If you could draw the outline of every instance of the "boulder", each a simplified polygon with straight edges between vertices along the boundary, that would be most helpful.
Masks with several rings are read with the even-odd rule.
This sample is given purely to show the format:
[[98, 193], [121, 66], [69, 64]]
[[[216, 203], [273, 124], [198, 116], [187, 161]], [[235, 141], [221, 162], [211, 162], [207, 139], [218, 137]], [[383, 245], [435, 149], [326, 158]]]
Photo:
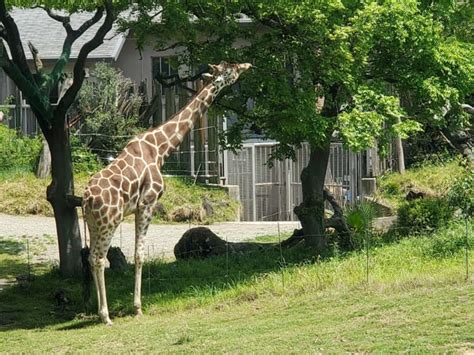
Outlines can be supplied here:
[[180, 222], [192, 221], [201, 222], [206, 218], [206, 212], [202, 206], [197, 207], [187, 206], [181, 206], [176, 208], [170, 213], [168, 217], [171, 221]]
[[185, 232], [174, 248], [174, 254], [177, 259], [187, 259], [194, 258], [203, 259], [211, 256], [224, 254], [226, 251], [227, 243], [221, 239], [207, 227], [196, 227]]
[[121, 272], [126, 270], [128, 266], [125, 256], [119, 247], [111, 247], [108, 252], [107, 254], [107, 258], [110, 264], [110, 269], [112, 270]]
[[193, 258], [198, 259], [203, 259], [219, 255], [232, 254], [240, 254], [255, 251], [259, 251], [275, 247], [276, 243], [265, 243], [227, 242], [219, 237], [208, 228], [206, 227], [196, 227], [185, 232], [174, 248], [174, 252], [176, 259], [189, 259]]

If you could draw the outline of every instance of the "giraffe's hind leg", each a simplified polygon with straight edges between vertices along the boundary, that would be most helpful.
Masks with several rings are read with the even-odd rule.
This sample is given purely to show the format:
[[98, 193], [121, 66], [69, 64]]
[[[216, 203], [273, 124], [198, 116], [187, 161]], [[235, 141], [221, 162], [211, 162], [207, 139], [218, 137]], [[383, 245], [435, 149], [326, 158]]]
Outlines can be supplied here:
[[152, 217], [153, 211], [153, 205], [141, 205], [137, 210], [135, 218], [135, 235], [135, 280], [134, 301], [134, 305], [135, 311], [137, 315], [142, 315], [141, 303], [141, 299], [142, 269], [144, 260], [145, 248], [145, 237]]
[[98, 312], [101, 319], [106, 325], [112, 325], [109, 315], [106, 293], [105, 282], [105, 266], [107, 253], [114, 231], [108, 231], [100, 236], [100, 234], [93, 240], [91, 237], [91, 250], [89, 260], [95, 283], [97, 293], [98, 307]]

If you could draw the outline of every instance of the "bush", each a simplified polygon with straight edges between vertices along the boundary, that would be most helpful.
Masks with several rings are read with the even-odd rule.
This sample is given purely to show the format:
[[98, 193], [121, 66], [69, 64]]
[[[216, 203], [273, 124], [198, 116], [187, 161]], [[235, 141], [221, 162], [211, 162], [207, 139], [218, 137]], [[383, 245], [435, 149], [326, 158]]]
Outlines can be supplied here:
[[455, 255], [466, 248], [466, 245], [470, 250], [474, 245], [473, 241], [474, 235], [468, 231], [472, 230], [472, 220], [468, 221], [466, 226], [465, 221], [460, 220], [456, 220], [441, 229], [434, 235], [425, 242], [422, 249], [424, 254], [429, 257], [437, 257], [441, 258], [448, 257]]
[[92, 152], [89, 148], [82, 144], [77, 137], [73, 136], [72, 135], [71, 140], [72, 159], [75, 173], [85, 173], [89, 175], [98, 171], [103, 167], [97, 155]]
[[109, 156], [115, 157], [137, 131], [139, 111], [142, 100], [139, 95], [133, 93], [133, 84], [131, 80], [125, 77], [116, 69], [105, 63], [97, 63], [95, 67], [91, 72], [91, 78], [83, 84], [77, 100], [74, 106], [74, 114], [80, 117], [80, 124], [76, 132], [82, 143], [105, 162]]
[[449, 223], [453, 216], [454, 210], [445, 198], [426, 198], [406, 202], [401, 205], [398, 210], [398, 224], [401, 228], [402, 234], [414, 234], [427, 233], [436, 230]]
[[464, 162], [464, 168], [462, 172], [456, 179], [452, 185], [448, 193], [448, 200], [453, 209], [458, 210], [466, 217], [472, 217], [474, 214], [474, 171], [468, 162]]
[[42, 146], [41, 140], [38, 138], [29, 138], [18, 133], [14, 130], [0, 124], [0, 171], [17, 170], [25, 170], [32, 171], [35, 169]]
[[351, 207], [346, 213], [346, 220], [348, 224], [354, 232], [352, 236], [352, 241], [354, 249], [358, 250], [363, 248], [365, 241], [367, 237], [367, 232], [371, 231], [374, 220], [376, 216], [376, 209], [373, 203], [367, 202], [362, 203]]

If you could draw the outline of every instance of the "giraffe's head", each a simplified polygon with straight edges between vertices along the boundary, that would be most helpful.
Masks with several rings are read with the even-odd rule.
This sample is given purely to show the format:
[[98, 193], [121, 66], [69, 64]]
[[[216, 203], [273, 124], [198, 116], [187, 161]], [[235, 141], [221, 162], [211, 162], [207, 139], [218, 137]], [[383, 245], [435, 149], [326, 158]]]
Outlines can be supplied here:
[[224, 62], [219, 63], [221, 64], [215, 65], [210, 64], [209, 66], [211, 69], [211, 73], [207, 75], [217, 86], [226, 86], [231, 85], [237, 81], [241, 73], [245, 72], [247, 70], [253, 66], [249, 63], [235, 64]]

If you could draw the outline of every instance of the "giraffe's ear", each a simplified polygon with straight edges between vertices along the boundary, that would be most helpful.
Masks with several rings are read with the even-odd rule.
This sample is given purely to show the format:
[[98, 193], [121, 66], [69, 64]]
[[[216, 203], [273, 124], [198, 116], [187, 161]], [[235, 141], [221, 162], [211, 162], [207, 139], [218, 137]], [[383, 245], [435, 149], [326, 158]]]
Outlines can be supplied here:
[[213, 75], [209, 73], [203, 73], [202, 76], [204, 78], [209, 79], [213, 78]]
[[209, 66], [213, 72], [217, 71], [217, 65], [209, 64]]

